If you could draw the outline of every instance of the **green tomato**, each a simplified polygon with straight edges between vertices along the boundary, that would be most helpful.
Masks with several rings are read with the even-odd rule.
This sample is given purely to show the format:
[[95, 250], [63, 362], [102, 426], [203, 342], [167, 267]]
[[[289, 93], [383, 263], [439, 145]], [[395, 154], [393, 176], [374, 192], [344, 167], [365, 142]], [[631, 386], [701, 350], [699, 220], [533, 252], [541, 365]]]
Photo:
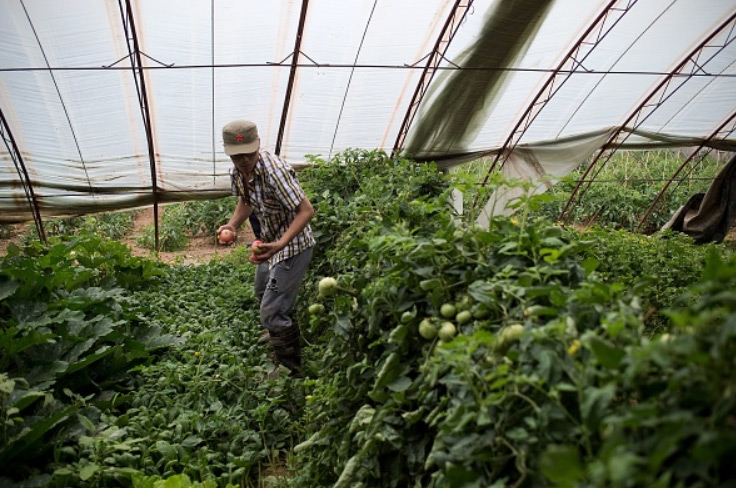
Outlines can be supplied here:
[[321, 280], [318, 285], [319, 295], [323, 297], [327, 297], [335, 294], [337, 290], [337, 279], [330, 277], [326, 277]]
[[324, 312], [325, 308], [324, 305], [320, 304], [316, 303], [318, 304], [313, 304], [309, 306], [308, 310], [311, 315], [320, 315]]
[[407, 311], [402, 314], [401, 319], [400, 319], [402, 323], [407, 323], [411, 321], [414, 317], [414, 316], [411, 312]]
[[509, 344], [518, 340], [524, 332], [524, 325], [516, 323], [518, 324], [513, 324], [506, 327], [501, 331], [501, 341], [504, 343]]
[[437, 331], [433, 324], [427, 319], [423, 319], [419, 325], [419, 332], [422, 337], [428, 340], [434, 339], [437, 335]]
[[428, 280], [424, 280], [420, 281], [419, 286], [421, 290], [425, 291], [429, 291], [439, 286], [439, 281], [436, 279], [426, 279]]
[[455, 336], [457, 332], [455, 325], [453, 323], [446, 321], [441, 324], [438, 334], [440, 339], [445, 342], [452, 340]]
[[472, 320], [472, 316], [471, 312], [467, 310], [463, 310], [456, 315], [455, 319], [458, 324], [461, 325], [471, 321]]
[[450, 303], [446, 303], [441, 306], [440, 310], [440, 314], [445, 318], [453, 318], [456, 314], [457, 310], [454, 304]]
[[491, 316], [491, 311], [487, 305], [483, 303], [478, 303], [471, 308], [472, 317], [478, 320], [482, 320], [487, 318]]
[[473, 304], [473, 301], [471, 297], [467, 295], [463, 295], [457, 302], [456, 305], [458, 310], [461, 311], [470, 310]]

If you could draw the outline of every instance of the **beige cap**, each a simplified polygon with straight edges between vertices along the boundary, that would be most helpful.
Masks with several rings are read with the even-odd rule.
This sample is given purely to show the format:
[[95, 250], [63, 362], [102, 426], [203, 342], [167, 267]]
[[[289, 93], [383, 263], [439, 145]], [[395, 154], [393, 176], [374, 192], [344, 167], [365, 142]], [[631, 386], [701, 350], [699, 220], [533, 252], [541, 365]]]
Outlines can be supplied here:
[[259, 149], [260, 143], [256, 123], [245, 120], [236, 120], [225, 125], [222, 130], [224, 149], [225, 153], [229, 156], [240, 154], [247, 154], [255, 152]]

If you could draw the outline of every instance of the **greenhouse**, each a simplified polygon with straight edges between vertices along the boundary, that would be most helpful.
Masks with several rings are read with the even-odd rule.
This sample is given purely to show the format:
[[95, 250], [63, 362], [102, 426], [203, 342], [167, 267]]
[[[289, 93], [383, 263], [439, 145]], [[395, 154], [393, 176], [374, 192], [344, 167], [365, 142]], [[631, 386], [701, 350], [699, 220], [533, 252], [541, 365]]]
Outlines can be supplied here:
[[[729, 486], [736, 477], [736, 166], [736, 5], [733, 0], [405, 0], [157, 1], [129, 0], [0, 0], [0, 398], [0, 487], [538, 487]], [[284, 314], [290, 333], [271, 325], [270, 300], [280, 293], [295, 298]], [[275, 211], [259, 185], [292, 187], [290, 206]], [[291, 270], [310, 250], [294, 290], [276, 286], [274, 269]], [[295, 346], [300, 363], [293, 367], [282, 353]]]

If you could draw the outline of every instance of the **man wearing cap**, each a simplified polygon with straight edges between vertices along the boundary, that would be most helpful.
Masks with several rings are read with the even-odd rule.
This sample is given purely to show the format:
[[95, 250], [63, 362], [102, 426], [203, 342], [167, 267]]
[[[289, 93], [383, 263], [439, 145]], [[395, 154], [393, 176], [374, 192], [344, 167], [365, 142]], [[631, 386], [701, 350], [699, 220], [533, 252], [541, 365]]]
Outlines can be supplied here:
[[278, 157], [260, 149], [260, 140], [255, 122], [236, 119], [223, 127], [223, 140], [225, 153], [230, 157], [234, 165], [231, 175], [233, 193], [239, 197], [235, 210], [228, 223], [217, 229], [218, 236], [224, 228], [235, 232], [253, 212], [261, 225], [262, 246], [260, 254], [251, 256], [251, 260], [257, 264], [255, 279], [255, 292], [260, 301], [261, 324], [268, 332], [277, 360], [295, 374], [300, 374], [301, 360], [298, 326], [291, 317], [300, 284], [310, 261], [315, 241], [309, 223], [314, 214], [314, 209], [301, 187], [292, 168]]

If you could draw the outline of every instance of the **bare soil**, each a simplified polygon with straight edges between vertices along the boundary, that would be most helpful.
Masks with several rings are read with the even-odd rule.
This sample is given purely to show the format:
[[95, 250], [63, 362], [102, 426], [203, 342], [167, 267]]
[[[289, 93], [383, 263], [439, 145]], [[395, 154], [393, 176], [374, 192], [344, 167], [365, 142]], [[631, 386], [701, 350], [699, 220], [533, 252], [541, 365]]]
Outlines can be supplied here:
[[[190, 237], [188, 246], [184, 250], [172, 252], [158, 252], [158, 258], [153, 251], [140, 247], [136, 241], [143, 233], [145, 227], [154, 223], [153, 214], [153, 207], [140, 210], [136, 215], [133, 229], [122, 240], [131, 250], [132, 255], [142, 256], [168, 263], [193, 264], [207, 262], [214, 258], [223, 256], [235, 251], [237, 247], [252, 242], [255, 238], [253, 232], [247, 224], [239, 230], [236, 244], [226, 246], [218, 244], [216, 236], [198, 236]], [[159, 207], [159, 219], [161, 219], [162, 211], [165, 211], [165, 207]]]
[[[241, 246], [254, 240], [253, 232], [247, 224], [240, 228], [237, 241], [234, 245], [224, 246], [217, 243], [216, 236], [197, 236], [189, 238], [189, 244], [186, 249], [174, 252], [163, 252], [155, 253], [138, 245], [137, 240], [144, 232], [145, 227], [153, 224], [153, 207], [148, 207], [137, 212], [133, 228], [121, 241], [129, 247], [133, 256], [140, 256], [168, 263], [193, 264], [209, 262], [213, 258], [221, 257], [231, 253]], [[0, 240], [0, 256], [6, 255], [7, 247], [10, 243], [19, 243], [22, 235], [34, 224], [30, 224], [19, 224], [12, 227], [10, 237]], [[166, 207], [159, 207], [159, 220]]]

